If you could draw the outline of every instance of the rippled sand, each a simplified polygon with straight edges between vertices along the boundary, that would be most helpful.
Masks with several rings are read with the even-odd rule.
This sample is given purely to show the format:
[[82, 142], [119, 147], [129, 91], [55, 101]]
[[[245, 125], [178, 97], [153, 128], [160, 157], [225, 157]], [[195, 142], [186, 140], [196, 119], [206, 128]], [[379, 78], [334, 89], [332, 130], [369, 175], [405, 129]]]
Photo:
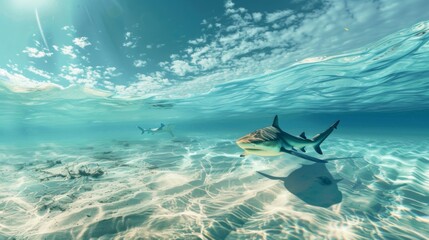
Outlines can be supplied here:
[[429, 157], [428, 141], [417, 141], [405, 142], [331, 137], [323, 146], [325, 157], [356, 157], [352, 159], [335, 160], [325, 165], [317, 164], [286, 155], [268, 158], [253, 156], [239, 158], [241, 152], [232, 139], [177, 138], [172, 140], [115, 141], [75, 146], [45, 144], [28, 148], [0, 147], [0, 238], [35, 239], [215, 239], [427, 239], [429, 219]]

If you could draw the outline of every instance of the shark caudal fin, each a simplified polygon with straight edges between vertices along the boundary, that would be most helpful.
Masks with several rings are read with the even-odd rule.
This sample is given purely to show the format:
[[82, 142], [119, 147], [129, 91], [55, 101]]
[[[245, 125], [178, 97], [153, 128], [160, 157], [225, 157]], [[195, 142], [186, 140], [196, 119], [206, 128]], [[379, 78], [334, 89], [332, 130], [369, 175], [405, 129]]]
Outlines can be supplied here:
[[320, 147], [321, 143], [331, 134], [334, 129], [336, 129], [340, 121], [341, 120], [338, 120], [331, 126], [326, 130], [323, 132], [319, 134], [318, 134], [312, 138], [312, 141], [315, 143], [314, 148], [315, 151], [320, 154], [324, 154], [323, 153]]
[[144, 134], [145, 130], [139, 126], [136, 127], [141, 130], [141, 134]]

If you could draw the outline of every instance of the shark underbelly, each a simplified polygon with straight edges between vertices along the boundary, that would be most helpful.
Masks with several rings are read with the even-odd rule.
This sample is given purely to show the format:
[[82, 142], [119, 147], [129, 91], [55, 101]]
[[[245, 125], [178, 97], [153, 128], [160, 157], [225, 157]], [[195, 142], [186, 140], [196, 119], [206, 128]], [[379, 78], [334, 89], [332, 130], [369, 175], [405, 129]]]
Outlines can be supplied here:
[[270, 151], [255, 149], [257, 150], [247, 149], [245, 150], [246, 154], [251, 154], [261, 156], [277, 156], [283, 154], [283, 152], [277, 151]]
[[261, 144], [256, 144], [253, 146], [249, 146], [245, 147], [245, 151], [247, 154], [251, 154], [261, 156], [277, 156], [283, 154], [280, 150], [282, 146], [280, 142], [276, 141], [268, 141]]

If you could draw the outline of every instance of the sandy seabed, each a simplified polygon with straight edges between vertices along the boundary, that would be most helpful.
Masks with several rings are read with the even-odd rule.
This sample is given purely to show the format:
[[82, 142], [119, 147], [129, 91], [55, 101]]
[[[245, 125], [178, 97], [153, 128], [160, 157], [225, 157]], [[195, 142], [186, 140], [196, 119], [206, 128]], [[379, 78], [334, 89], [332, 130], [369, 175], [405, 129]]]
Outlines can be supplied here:
[[[324, 158], [337, 157], [354, 157], [350, 159], [335, 160], [325, 164], [314, 163], [285, 155], [277, 157], [239, 156], [241, 152], [232, 139], [210, 139], [197, 137], [133, 141], [114, 140], [89, 144], [61, 145], [54, 143], [39, 144], [32, 147], [0, 147], [0, 239], [222, 239], [425, 239], [429, 234], [429, 158], [429, 141], [403, 142], [331, 137], [323, 144]], [[317, 156], [312, 150], [307, 153]]]

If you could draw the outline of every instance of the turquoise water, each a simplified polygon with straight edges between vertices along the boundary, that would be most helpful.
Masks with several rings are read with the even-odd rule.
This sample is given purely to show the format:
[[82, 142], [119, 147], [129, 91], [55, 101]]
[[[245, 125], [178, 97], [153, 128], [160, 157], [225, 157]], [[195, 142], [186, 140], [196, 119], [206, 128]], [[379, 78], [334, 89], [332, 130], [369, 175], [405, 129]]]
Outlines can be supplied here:
[[[290, 63], [286, 67], [249, 77], [226, 80], [221, 75], [216, 79], [178, 82], [174, 84], [144, 88], [137, 86], [121, 91], [100, 87], [77, 85], [65, 87], [57, 83], [35, 82], [19, 74], [0, 69], [0, 225], [0, 239], [272, 239], [426, 239], [428, 235], [429, 211], [429, 126], [429, 22], [423, 21], [358, 48], [345, 51], [340, 54], [310, 58]], [[305, 130], [308, 136], [318, 134], [340, 118], [341, 124], [323, 144], [324, 158], [345, 158], [318, 165], [290, 155], [271, 157], [252, 156], [240, 157], [242, 151], [234, 142], [249, 132], [270, 125], [276, 113], [284, 131], [297, 135]], [[156, 128], [161, 123], [167, 124], [173, 134], [142, 134], [137, 127]], [[311, 149], [307, 153], [312, 156], [318, 155]]]

